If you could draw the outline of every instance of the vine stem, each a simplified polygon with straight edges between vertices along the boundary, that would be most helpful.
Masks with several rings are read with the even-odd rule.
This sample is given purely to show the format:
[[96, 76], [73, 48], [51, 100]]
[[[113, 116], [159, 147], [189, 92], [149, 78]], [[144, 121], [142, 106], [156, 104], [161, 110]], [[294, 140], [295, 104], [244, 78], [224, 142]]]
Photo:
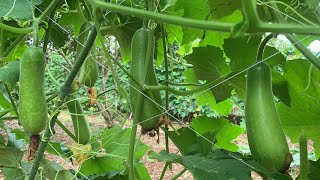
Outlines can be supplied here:
[[[79, 57], [75, 63], [64, 84], [61, 88], [61, 90], [59, 96], [59, 101], [56, 102], [54, 112], [58, 110], [62, 105], [65, 98], [69, 93], [71, 89], [71, 85], [88, 54], [94, 42], [97, 35], [97, 32], [95, 27], [94, 26], [87, 41]], [[59, 112], [56, 112], [56, 113], [50, 120], [47, 124], [42, 140], [33, 165], [31, 169], [30, 174], [28, 178], [29, 180], [33, 180], [35, 177], [44, 153], [47, 145], [51, 136], [51, 130], [53, 129], [57, 119]]]
[[[139, 9], [123, 6], [98, 0], [91, 0], [92, 4], [97, 8], [107, 9], [108, 10], [130, 15], [142, 18], [151, 19], [158, 22], [179, 25], [185, 27], [199, 29], [216, 31], [225, 32], [232, 32], [238, 24], [234, 23], [227, 23], [211, 21], [199, 20], [185, 18], [169, 15], [147, 11]], [[292, 33], [314, 35], [320, 35], [320, 26], [305, 26], [286, 23], [278, 24], [271, 24], [259, 21], [259, 24], [252, 24], [252, 27], [247, 30], [247, 33], [260, 33], [264, 32], [283, 33]]]

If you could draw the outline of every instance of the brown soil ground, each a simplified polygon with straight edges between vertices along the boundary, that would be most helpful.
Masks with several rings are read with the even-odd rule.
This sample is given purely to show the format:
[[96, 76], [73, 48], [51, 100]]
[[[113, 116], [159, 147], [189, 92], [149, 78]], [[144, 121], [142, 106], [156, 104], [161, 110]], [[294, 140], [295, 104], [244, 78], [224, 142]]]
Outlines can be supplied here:
[[[152, 179], [159, 179], [165, 162], [157, 162], [157, 160], [149, 159], [147, 153], [142, 159], [150, 174]], [[165, 149], [165, 139], [164, 132], [160, 131], [160, 141], [158, 145], [157, 141], [157, 137], [152, 138], [147, 135], [141, 136], [141, 141], [150, 147], [150, 150], [157, 152], [159, 152]], [[87, 120], [88, 120], [90, 124], [95, 124], [92, 127], [93, 133], [95, 130], [107, 128], [107, 125], [102, 116], [93, 115], [91, 116], [87, 116]], [[77, 164], [72, 164], [61, 157], [50, 154], [46, 154], [47, 159], [54, 161], [61, 165], [67, 169], [75, 169], [79, 167]], [[72, 146], [73, 141], [61, 128], [56, 125], [56, 133], [53, 138], [65, 143]], [[163, 179], [168, 180], [183, 170], [182, 166], [177, 164], [173, 164], [172, 170], [167, 170], [165, 175]], [[60, 114], [58, 119], [66, 125], [70, 129], [72, 129], [72, 124], [69, 115], [65, 112]], [[248, 146], [247, 138], [245, 134], [238, 137], [234, 142], [239, 146]], [[177, 179], [181, 180], [186, 180], [193, 179], [191, 173], [187, 171]], [[11, 128], [15, 128], [19, 127], [17, 121], [7, 121], [6, 125]], [[175, 145], [170, 141], [169, 144], [170, 148], [170, 152], [175, 153], [179, 153], [179, 151]], [[295, 177], [297, 176], [299, 170], [298, 167], [290, 168], [290, 174]], [[298, 144], [292, 144], [288, 138], [288, 141], [290, 148], [298, 148]], [[257, 174], [252, 174], [253, 179], [262, 179]], [[6, 133], [0, 129], [0, 133], [6, 138]], [[312, 151], [312, 144], [310, 141], [309, 146], [309, 150]], [[0, 180], [5, 178], [0, 171]], [[139, 136], [141, 132], [139, 127], [137, 135], [138, 134]]]

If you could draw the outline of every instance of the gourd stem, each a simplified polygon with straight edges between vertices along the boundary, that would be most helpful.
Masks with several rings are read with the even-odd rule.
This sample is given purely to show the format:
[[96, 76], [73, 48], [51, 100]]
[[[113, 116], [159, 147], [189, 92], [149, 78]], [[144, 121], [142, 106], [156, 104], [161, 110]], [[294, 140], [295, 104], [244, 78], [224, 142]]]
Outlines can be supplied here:
[[78, 141], [74, 134], [64, 125], [61, 121], [57, 119], [56, 122], [61, 129], [71, 138], [76, 142], [78, 142]]
[[260, 44], [258, 48], [257, 57], [257, 62], [259, 62], [263, 61], [263, 56], [264, 50], [267, 44], [274, 36], [273, 34], [270, 34], [264, 38]]
[[56, 114], [51, 118], [47, 125], [38, 151], [33, 165], [31, 169], [30, 174], [28, 178], [29, 180], [33, 180], [34, 179], [36, 175], [41, 161], [47, 145], [51, 136], [51, 130], [53, 129], [57, 119], [59, 112], [57, 112], [56, 111], [61, 107], [66, 96], [70, 93], [71, 89], [72, 82], [73, 82], [77, 74], [88, 54], [94, 42], [97, 35], [97, 32], [95, 27], [94, 27], [91, 32], [87, 42], [86, 43], [80, 55], [78, 60], [76, 61], [64, 84], [61, 88], [61, 90], [59, 96], [59, 101], [56, 102], [54, 112], [56, 112]]

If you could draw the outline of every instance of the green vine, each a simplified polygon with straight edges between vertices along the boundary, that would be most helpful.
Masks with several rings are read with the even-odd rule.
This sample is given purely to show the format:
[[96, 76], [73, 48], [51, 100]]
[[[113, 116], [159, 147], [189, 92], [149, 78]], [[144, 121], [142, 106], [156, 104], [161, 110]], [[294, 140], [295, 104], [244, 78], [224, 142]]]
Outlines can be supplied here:
[[[238, 24], [232, 23], [227, 23], [217, 22], [211, 21], [199, 20], [184, 18], [153, 12], [143, 10], [129, 7], [127, 7], [98, 0], [92, 0], [93, 6], [104, 9], [134, 16], [147, 19], [151, 19], [157, 22], [179, 25], [185, 27], [207, 30], [226, 32], [233, 32], [236, 28]], [[292, 33], [314, 35], [320, 35], [320, 26], [307, 26], [284, 23], [280, 24], [273, 24], [265, 23], [260, 21], [256, 24], [251, 24], [251, 28], [247, 29], [246, 33], [261, 33], [265, 32], [282, 33]], [[245, 2], [248, 0], [242, 0]]]

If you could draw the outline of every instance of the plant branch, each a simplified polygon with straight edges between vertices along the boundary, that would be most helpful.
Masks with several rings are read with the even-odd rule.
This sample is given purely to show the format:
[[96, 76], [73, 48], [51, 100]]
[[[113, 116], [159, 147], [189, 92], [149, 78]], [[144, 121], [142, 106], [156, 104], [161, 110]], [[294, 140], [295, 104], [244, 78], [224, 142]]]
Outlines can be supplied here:
[[71, 138], [76, 142], [78, 141], [74, 134], [58, 119], [57, 118], [56, 122], [61, 129]]
[[[142, 18], [151, 19], [158, 22], [179, 25], [185, 27], [199, 29], [216, 31], [225, 32], [231, 32], [237, 24], [233, 23], [227, 23], [211, 21], [200, 20], [184, 18], [175, 16], [157, 13], [129, 7], [119, 5], [101, 1], [99, 0], [92, 0], [93, 5], [97, 8], [107, 9], [108, 10], [130, 15]], [[292, 33], [314, 35], [320, 35], [320, 26], [315, 26], [297, 25], [285, 23], [279, 24], [270, 24], [261, 22], [257, 24], [252, 24], [252, 27], [247, 30], [247, 33], [261, 33], [265, 32], [284, 33]]]
[[94, 27], [90, 34], [90, 35], [79, 57], [79, 58], [74, 65], [65, 82], [61, 89], [59, 96], [59, 101], [56, 102], [55, 107], [56, 105], [55, 111], [54, 109], [55, 114], [50, 120], [46, 128], [44, 133], [43, 138], [38, 151], [33, 165], [28, 178], [29, 180], [33, 180], [35, 177], [44, 153], [46, 146], [48, 143], [51, 135], [51, 131], [53, 128], [56, 122], [59, 112], [56, 112], [62, 105], [65, 98], [69, 93], [71, 90], [71, 86], [76, 76], [91, 48], [95, 40], [97, 33], [96, 28]]

